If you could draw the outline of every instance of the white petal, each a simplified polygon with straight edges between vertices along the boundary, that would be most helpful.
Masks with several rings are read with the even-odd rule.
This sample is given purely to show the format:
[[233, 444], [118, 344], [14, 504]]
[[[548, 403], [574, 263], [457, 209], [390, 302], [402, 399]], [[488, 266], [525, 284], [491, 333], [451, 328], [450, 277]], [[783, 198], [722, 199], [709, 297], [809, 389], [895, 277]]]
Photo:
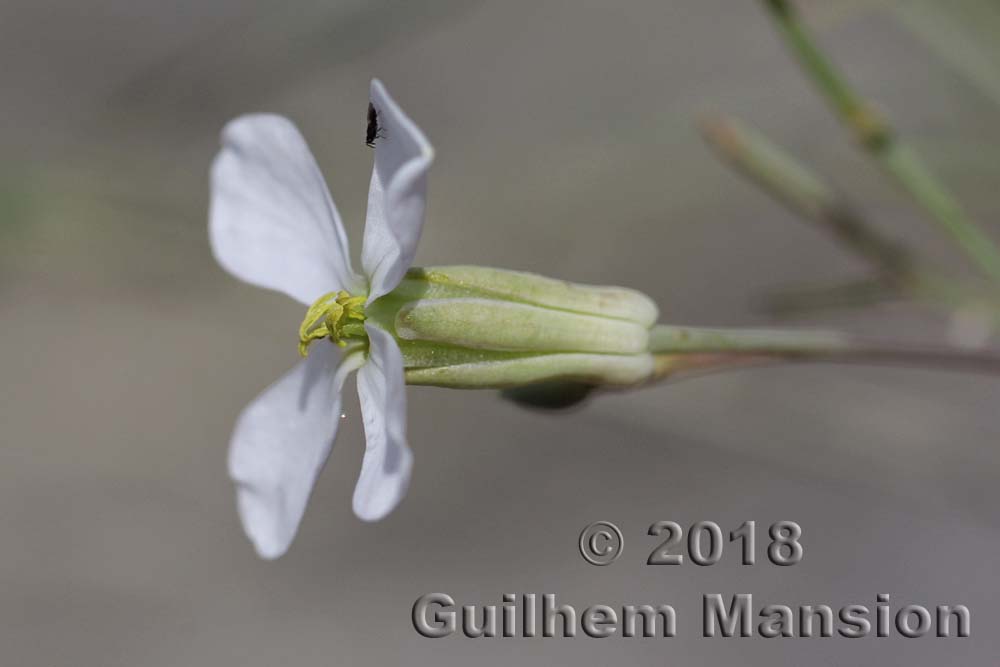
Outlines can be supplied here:
[[346, 237], [340, 218], [318, 167], [303, 138], [290, 120], [276, 115], [257, 114], [239, 117], [228, 124], [222, 132], [223, 147], [212, 166], [212, 189], [209, 228], [212, 248], [218, 262], [236, 277], [255, 285], [281, 291], [307, 305], [326, 292], [342, 289], [355, 292], [364, 283], [351, 268]]
[[379, 520], [392, 511], [406, 493], [412, 466], [412, 454], [406, 440], [406, 403], [403, 362], [399, 347], [390, 334], [374, 325], [366, 324], [370, 342], [368, 361], [359, 369], [357, 381], [366, 438], [366, 448], [361, 471], [353, 499], [353, 510], [359, 518], [368, 521]]
[[380, 81], [374, 79], [371, 84], [371, 102], [376, 110], [381, 133], [375, 141], [375, 160], [370, 186], [362, 258], [362, 264], [370, 284], [369, 303], [394, 289], [412, 263], [424, 221], [428, 170], [433, 158], [433, 149], [418, 127], [407, 117], [391, 98]]
[[339, 423], [342, 388], [347, 375], [364, 361], [361, 353], [349, 354], [337, 369], [338, 350], [331, 344], [321, 341], [310, 348], [310, 355], [250, 403], [241, 414], [234, 429], [229, 454], [229, 473], [237, 485], [238, 508], [244, 529], [262, 558], [276, 558], [285, 552], [295, 535], [314, 483], [330, 452]]

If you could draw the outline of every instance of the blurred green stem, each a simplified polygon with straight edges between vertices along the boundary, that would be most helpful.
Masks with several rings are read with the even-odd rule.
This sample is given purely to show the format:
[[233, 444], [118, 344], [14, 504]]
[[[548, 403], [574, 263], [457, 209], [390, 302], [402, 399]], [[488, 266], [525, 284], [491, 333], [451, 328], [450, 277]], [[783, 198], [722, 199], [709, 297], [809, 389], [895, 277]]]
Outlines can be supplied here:
[[931, 172], [916, 153], [897, 138], [888, 122], [868, 103], [857, 95], [818, 46], [801, 21], [790, 0], [764, 0], [783, 36], [802, 66], [846, 125], [854, 131], [859, 142], [927, 213], [936, 224], [956, 242], [984, 273], [996, 282], [1000, 282], [1000, 249], [963, 210], [957, 201]]
[[957, 309], [974, 302], [992, 310], [996, 323], [1000, 326], [1000, 301], [976, 285], [966, 285], [925, 269], [913, 258], [905, 247], [884, 235], [858, 212], [854, 206], [825, 182], [823, 178], [759, 132], [736, 119], [718, 117], [701, 121], [701, 132], [712, 147], [742, 174], [792, 211], [830, 232], [837, 241], [878, 269], [878, 276], [844, 284], [801, 289], [779, 294], [767, 301], [767, 308], [778, 315], [809, 309], [866, 305], [905, 296]]
[[905, 248], [883, 235], [871, 225], [840, 195], [827, 185], [821, 177], [771, 141], [761, 133], [733, 118], [718, 117], [701, 121], [702, 134], [711, 146], [731, 165], [788, 208], [830, 232], [842, 244], [871, 263], [885, 275], [895, 277], [911, 273], [914, 269], [912, 260]]

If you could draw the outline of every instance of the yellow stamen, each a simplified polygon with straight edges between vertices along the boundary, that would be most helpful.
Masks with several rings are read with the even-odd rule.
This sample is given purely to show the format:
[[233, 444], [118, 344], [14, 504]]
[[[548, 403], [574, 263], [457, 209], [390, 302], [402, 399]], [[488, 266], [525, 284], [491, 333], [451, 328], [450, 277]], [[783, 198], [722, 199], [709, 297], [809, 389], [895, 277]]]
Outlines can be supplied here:
[[353, 296], [344, 290], [324, 294], [310, 306], [299, 328], [299, 354], [304, 357], [308, 354], [308, 346], [312, 341], [327, 338], [342, 347], [346, 347], [348, 338], [363, 338], [365, 335], [363, 323], [365, 319], [364, 306], [366, 296]]

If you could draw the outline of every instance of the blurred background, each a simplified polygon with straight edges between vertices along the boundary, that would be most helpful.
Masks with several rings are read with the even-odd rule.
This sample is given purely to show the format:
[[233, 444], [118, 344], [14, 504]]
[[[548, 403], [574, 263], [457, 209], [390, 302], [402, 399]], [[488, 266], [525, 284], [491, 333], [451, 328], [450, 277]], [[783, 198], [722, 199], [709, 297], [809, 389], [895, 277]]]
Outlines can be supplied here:
[[[775, 288], [849, 280], [866, 267], [729, 170], [700, 139], [695, 124], [704, 113], [736, 113], [827, 175], [888, 232], [958, 271], [962, 260], [852, 143], [790, 57], [758, 2], [723, 0], [436, 2], [345, 1], [257, 2], [0, 1], [0, 528], [0, 652], [4, 665], [444, 665], [533, 663], [618, 664], [992, 664], [997, 654], [1000, 443], [996, 379], [917, 370], [803, 365], [747, 370], [598, 398], [575, 412], [555, 416], [520, 410], [492, 393], [411, 388], [408, 431], [417, 458], [410, 493], [400, 508], [381, 524], [362, 524], [349, 509], [363, 445], [357, 400], [349, 391], [347, 419], [290, 553], [276, 563], [259, 561], [241, 532], [224, 463], [230, 428], [240, 408], [295, 361], [299, 304], [234, 281], [214, 264], [206, 241], [207, 175], [222, 125], [236, 114], [267, 109], [296, 120], [323, 168], [356, 250], [360, 242], [372, 155], [363, 143], [368, 80], [378, 75], [436, 146], [428, 219], [416, 264], [472, 263], [533, 271], [578, 282], [629, 285], [655, 297], [667, 322], [704, 325], [766, 325], [760, 298]], [[878, 101], [976, 217], [990, 223], [1000, 214], [1000, 8], [993, 0], [801, 1], [804, 18], [861, 91]], [[499, 604], [503, 593], [551, 592], [580, 609], [593, 604], [672, 603], [679, 612], [677, 639], [421, 639], [409, 622], [414, 599], [437, 590], [463, 603]], [[876, 593], [891, 593], [893, 605], [963, 603], [973, 611], [971, 639], [700, 639], [701, 594], [753, 592], [756, 603], [874, 605]], [[716, 567], [646, 567], [651, 522], [715, 520], [727, 531], [750, 519], [764, 527], [783, 518], [803, 525], [804, 560], [793, 568], [739, 567], [734, 550]], [[949, 322], [929, 309], [897, 304], [859, 310], [817, 312], [794, 321], [907, 340], [942, 341]], [[601, 518], [621, 525], [626, 553], [611, 567], [595, 568], [580, 559], [575, 543], [582, 527]]]

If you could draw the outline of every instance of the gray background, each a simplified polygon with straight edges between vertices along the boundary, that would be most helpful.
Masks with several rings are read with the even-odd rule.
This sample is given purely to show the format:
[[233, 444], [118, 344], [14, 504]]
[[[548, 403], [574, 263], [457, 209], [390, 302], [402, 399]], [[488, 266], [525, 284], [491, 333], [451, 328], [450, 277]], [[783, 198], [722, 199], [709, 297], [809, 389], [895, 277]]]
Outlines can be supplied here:
[[[991, 664], [997, 654], [1000, 442], [996, 380], [922, 371], [802, 366], [741, 371], [601, 398], [568, 416], [522, 412], [491, 393], [411, 388], [409, 431], [417, 459], [410, 494], [389, 519], [371, 526], [354, 519], [349, 506], [363, 445], [357, 401], [350, 391], [346, 422], [290, 554], [275, 563], [257, 561], [238, 524], [224, 462], [231, 424], [242, 406], [297, 359], [293, 337], [302, 309], [286, 298], [237, 283], [213, 264], [206, 242], [207, 170], [225, 120], [252, 109], [281, 112], [298, 121], [322, 166], [357, 250], [372, 156], [362, 141], [368, 79], [379, 75], [438, 149], [418, 264], [475, 263], [535, 271], [574, 281], [632, 286], [653, 295], [670, 323], [762, 325], [757, 300], [772, 287], [850, 278], [864, 267], [728, 171], [702, 144], [693, 126], [700, 113], [726, 110], [749, 120], [828, 174], [886, 228], [946, 263], [959, 264], [947, 246], [850, 143], [789, 59], [757, 3], [722, 0], [623, 2], [161, 2], [4, 0], [0, 7], [0, 485], [0, 659], [6, 665], [444, 665], [534, 663], [688, 665], [747, 664]], [[979, 218], [996, 219], [1000, 111], [989, 40], [1000, 14], [992, 3], [961, 0], [946, 24], [932, 2], [811, 1], [805, 15], [861, 88], [884, 104]], [[499, 603], [503, 592], [552, 592], [573, 605], [670, 602], [679, 610], [680, 637], [668, 640], [433, 640], [417, 637], [408, 620], [413, 599], [432, 590], [450, 593], [463, 603]], [[972, 639], [707, 640], [699, 638], [700, 595], [753, 592], [757, 603], [874, 604], [876, 592], [891, 593], [894, 603], [965, 603], [973, 613]], [[791, 568], [736, 566], [733, 549], [718, 567], [646, 567], [650, 522], [715, 520], [728, 530], [745, 521], [797, 520], [804, 528], [804, 562]], [[861, 312], [817, 314], [804, 322], [910, 339], [939, 340], [947, 323], [919, 307], [891, 306]], [[617, 521], [626, 535], [625, 555], [609, 568], [592, 568], [575, 551], [579, 529], [598, 518]]]

